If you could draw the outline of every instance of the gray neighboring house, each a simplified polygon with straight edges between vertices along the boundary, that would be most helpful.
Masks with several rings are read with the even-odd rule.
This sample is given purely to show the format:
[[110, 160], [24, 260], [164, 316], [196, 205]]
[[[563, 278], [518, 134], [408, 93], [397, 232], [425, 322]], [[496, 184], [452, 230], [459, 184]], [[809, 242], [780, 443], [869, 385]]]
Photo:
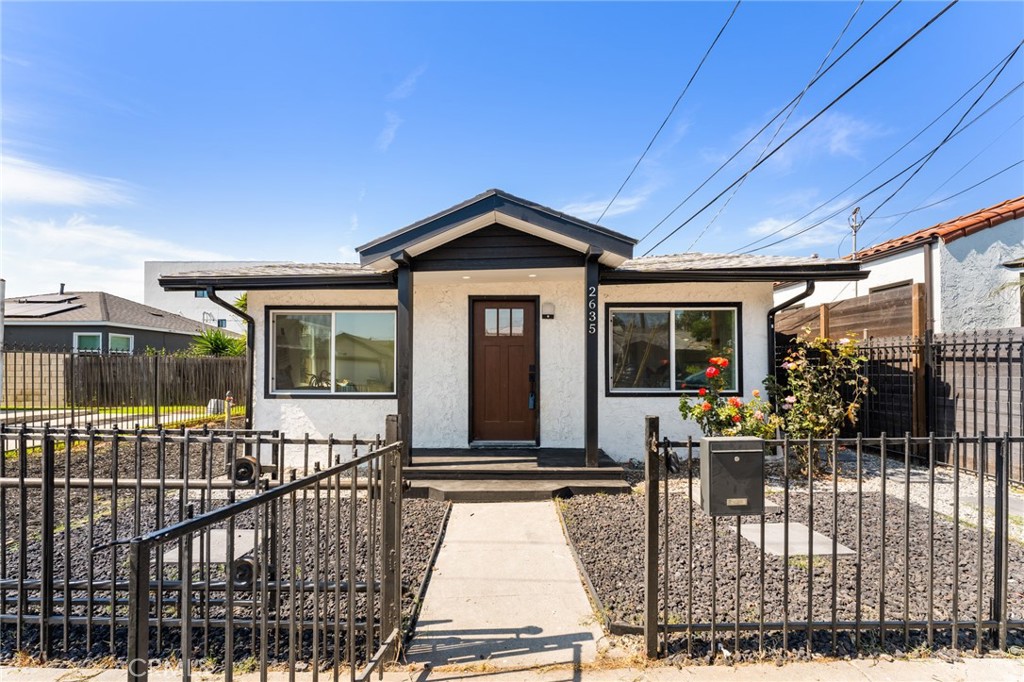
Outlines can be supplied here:
[[137, 353], [149, 348], [171, 352], [187, 348], [195, 335], [203, 332], [204, 324], [175, 314], [104, 292], [62, 292], [10, 298], [5, 299], [4, 341], [8, 347], [21, 348], [30, 347], [105, 353]]

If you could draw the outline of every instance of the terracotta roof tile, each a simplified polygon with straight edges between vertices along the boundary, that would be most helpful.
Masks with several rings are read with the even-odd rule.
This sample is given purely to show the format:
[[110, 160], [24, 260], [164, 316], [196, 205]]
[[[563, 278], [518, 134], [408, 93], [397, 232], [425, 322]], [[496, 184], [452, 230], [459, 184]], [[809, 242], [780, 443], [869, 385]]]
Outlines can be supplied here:
[[857, 258], [861, 260], [902, 247], [936, 238], [946, 243], [1017, 218], [1024, 217], [1024, 195], [1003, 202], [994, 206], [966, 215], [899, 237], [887, 241], [858, 252]]

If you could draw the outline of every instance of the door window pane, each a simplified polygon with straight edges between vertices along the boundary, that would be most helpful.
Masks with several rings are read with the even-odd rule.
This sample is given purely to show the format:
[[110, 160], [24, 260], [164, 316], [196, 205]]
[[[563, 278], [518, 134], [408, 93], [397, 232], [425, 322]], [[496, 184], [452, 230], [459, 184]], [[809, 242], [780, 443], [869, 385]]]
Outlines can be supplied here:
[[524, 336], [524, 310], [520, 308], [513, 308], [511, 311], [511, 336]]
[[301, 391], [329, 391], [331, 387], [330, 349], [331, 337], [331, 315], [327, 314], [280, 313], [274, 315], [274, 379], [274, 388], [278, 390]]
[[498, 336], [509, 336], [510, 334], [511, 323], [510, 310], [507, 308], [500, 308], [498, 311]]
[[335, 313], [335, 359], [334, 390], [338, 392], [393, 393], [395, 385], [395, 313], [390, 311], [351, 311]]
[[611, 385], [613, 389], [670, 389], [670, 352], [669, 311], [612, 311], [610, 316], [612, 361], [611, 372]]
[[485, 308], [485, 336], [497, 336], [498, 332], [498, 320], [497, 309], [493, 308]]
[[697, 389], [708, 384], [704, 373], [711, 357], [723, 357], [729, 360], [729, 364], [722, 372], [726, 390], [736, 390], [735, 334], [736, 330], [736, 311], [732, 309], [712, 310], [675, 310], [675, 340], [676, 390]]

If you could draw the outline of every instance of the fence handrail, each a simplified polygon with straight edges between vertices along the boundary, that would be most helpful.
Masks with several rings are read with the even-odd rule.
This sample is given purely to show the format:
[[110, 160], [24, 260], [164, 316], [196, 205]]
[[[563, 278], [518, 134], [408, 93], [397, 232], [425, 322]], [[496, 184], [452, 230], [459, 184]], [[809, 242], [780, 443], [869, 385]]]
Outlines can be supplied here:
[[75, 440], [93, 440], [103, 442], [126, 439], [138, 440], [145, 443], [165, 442], [170, 443], [203, 443], [273, 444], [322, 446], [345, 445], [375, 445], [377, 438], [336, 439], [331, 435], [325, 438], [288, 438], [279, 432], [270, 430], [259, 430], [186, 428], [182, 429], [152, 428], [109, 428], [29, 427], [25, 425], [0, 424], [0, 434], [13, 436], [24, 435], [30, 439], [42, 437], [58, 436]]
[[198, 516], [119, 542], [119, 544], [130, 544], [159, 545], [203, 530], [207, 527], [227, 520], [247, 511], [294, 492], [308, 488], [323, 480], [355, 468], [370, 461], [401, 449], [403, 443], [399, 441], [384, 446], [352, 459], [341, 462], [303, 477], [264, 491], [253, 496], [207, 512]]
[[[854, 446], [859, 442], [869, 446], [884, 439], [891, 445], [909, 442], [913, 445], [923, 445], [933, 442], [937, 444], [952, 443], [980, 445], [1002, 443], [1024, 444], [1024, 436], [1010, 436], [1008, 431], [1001, 435], [980, 434], [973, 436], [965, 436], [957, 434], [950, 436], [927, 435], [923, 436], [898, 435], [882, 433], [877, 437], [868, 437], [863, 436], [827, 438], [800, 439], [786, 438], [763, 439], [766, 447], [777, 447], [810, 444], [814, 446], [828, 445]], [[658, 441], [659, 447], [696, 447], [700, 445], [701, 437], [694, 437], [688, 440], [672, 440], [666, 437]]]

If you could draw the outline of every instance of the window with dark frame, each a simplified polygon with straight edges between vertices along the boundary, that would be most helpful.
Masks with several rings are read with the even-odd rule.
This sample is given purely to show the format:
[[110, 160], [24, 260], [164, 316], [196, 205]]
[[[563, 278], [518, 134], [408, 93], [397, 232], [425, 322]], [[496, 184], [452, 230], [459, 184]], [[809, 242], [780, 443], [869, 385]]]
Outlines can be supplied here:
[[275, 311], [271, 313], [270, 386], [271, 393], [304, 395], [319, 394], [345, 396], [349, 394], [395, 396], [395, 365], [396, 313], [392, 310], [339, 309], [330, 311]]
[[608, 322], [608, 391], [612, 394], [649, 393], [694, 393], [707, 384], [705, 373], [710, 357], [724, 357], [730, 361], [723, 374], [728, 392], [739, 392], [739, 309], [735, 306], [684, 307], [680, 306], [650, 307], [613, 306], [609, 309]]

